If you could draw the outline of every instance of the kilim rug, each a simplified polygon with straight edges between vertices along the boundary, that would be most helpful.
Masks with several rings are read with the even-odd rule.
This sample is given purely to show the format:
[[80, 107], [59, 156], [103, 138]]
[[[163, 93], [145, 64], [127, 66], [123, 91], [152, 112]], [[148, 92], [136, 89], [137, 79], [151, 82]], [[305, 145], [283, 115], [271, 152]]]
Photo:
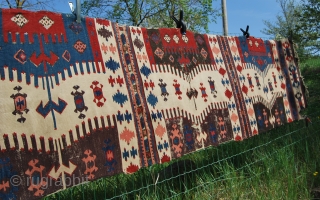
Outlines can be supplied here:
[[76, 23], [74, 15], [62, 14], [42, 11], [36, 12], [10, 9], [2, 9], [0, 15], [0, 78], [0, 199], [35, 199], [73, 185], [65, 181], [67, 177], [77, 179], [77, 183], [122, 173], [133, 173], [141, 168], [170, 161], [197, 150], [232, 140], [240, 141], [301, 118], [299, 112], [306, 106], [306, 101], [296, 55], [291, 42], [285, 39], [278, 41], [270, 40], [266, 41], [252, 37], [227, 37], [215, 35], [199, 34], [188, 31], [186, 35], [181, 35], [180, 30], [175, 28], [146, 29], [138, 27], [122, 26], [104, 19], [84, 18], [81, 23]]

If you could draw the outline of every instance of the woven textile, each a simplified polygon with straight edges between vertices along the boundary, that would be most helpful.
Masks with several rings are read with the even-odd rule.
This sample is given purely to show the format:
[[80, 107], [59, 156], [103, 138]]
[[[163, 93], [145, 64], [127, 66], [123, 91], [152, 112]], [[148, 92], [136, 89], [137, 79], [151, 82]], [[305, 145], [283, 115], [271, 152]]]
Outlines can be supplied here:
[[[0, 31], [2, 35], [0, 42], [0, 169], [0, 199], [35, 199], [71, 185], [65, 181], [66, 177], [79, 178], [75, 184], [85, 181], [122, 173], [133, 173], [140, 169], [154, 164], [167, 162], [203, 148], [232, 140], [240, 141], [284, 124], [300, 119], [299, 113], [306, 105], [302, 81], [292, 43], [285, 39], [278, 41], [265, 41], [252, 37], [226, 37], [214, 35], [198, 34], [188, 31], [186, 35], [181, 35], [179, 29], [171, 28], [149, 29], [136, 27], [122, 26], [104, 19], [86, 18], [77, 24], [73, 15], [44, 12], [34, 12], [10, 9], [2, 9], [0, 15]], [[18, 176], [20, 184], [12, 181]]]

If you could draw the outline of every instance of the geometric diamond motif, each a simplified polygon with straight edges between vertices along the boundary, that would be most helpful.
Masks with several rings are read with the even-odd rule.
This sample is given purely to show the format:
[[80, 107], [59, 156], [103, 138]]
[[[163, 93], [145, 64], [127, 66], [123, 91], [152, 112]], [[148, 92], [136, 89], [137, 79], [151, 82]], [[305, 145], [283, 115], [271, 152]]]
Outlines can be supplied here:
[[104, 26], [97, 31], [99, 35], [106, 39], [107, 42], [109, 40], [107, 39], [113, 35], [112, 32], [105, 28], [105, 26]]
[[188, 41], [188, 37], [184, 35], [182, 35], [182, 39], [186, 44]]
[[221, 52], [220, 51], [219, 48], [215, 47], [214, 47], [211, 49], [213, 53], [217, 54]]
[[237, 48], [235, 45], [231, 45], [233, 46], [230, 48], [233, 53], [236, 53], [238, 49]]
[[193, 56], [192, 60], [194, 63], [195, 65], [197, 63], [197, 59], [194, 57]]
[[25, 53], [21, 48], [20, 50], [18, 50], [16, 54], [14, 56], [15, 59], [22, 64], [23, 64], [27, 61], [27, 57]]
[[65, 50], [62, 56], [67, 62], [70, 62], [71, 56], [68, 50]]
[[145, 76], [146, 76], [147, 79], [148, 77], [151, 73], [151, 71], [144, 63], [143, 66], [140, 70], [141, 73]]
[[162, 140], [163, 135], [167, 132], [165, 127], [164, 127], [160, 124], [158, 124], [157, 128], [155, 130], [155, 134], [161, 138]]
[[75, 34], [79, 34], [83, 29], [80, 23], [72, 22], [69, 26], [69, 27]]
[[254, 113], [254, 110], [250, 107], [247, 112], [248, 112], [248, 114], [252, 117]]
[[233, 112], [230, 118], [231, 120], [235, 122], [239, 119], [237, 115], [234, 113]]
[[134, 40], [134, 44], [141, 52], [142, 47], [143, 49], [144, 44], [140, 39], [139, 40], [137, 36], [136, 39]]
[[242, 89], [242, 90], [247, 96], [248, 91], [248, 87], [243, 84]]
[[208, 54], [202, 47], [201, 51], [201, 55], [206, 59]]
[[176, 35], [175, 36], [174, 34], [173, 39], [177, 44], [179, 41], [179, 37]]
[[243, 69], [241, 65], [240, 67], [239, 63], [238, 66], [236, 68], [241, 74], [242, 69]]
[[199, 35], [196, 37], [197, 42], [201, 45], [205, 42], [204, 41]]
[[47, 31], [54, 23], [55, 22], [46, 16], [45, 16], [43, 17], [42, 18], [39, 22], [40, 24], [44, 26], [45, 29], [46, 27]]
[[174, 62], [174, 58], [171, 54], [169, 57], [169, 60], [172, 62]]
[[231, 91], [228, 89], [226, 89], [225, 94], [226, 97], [229, 98], [229, 101], [232, 96], [232, 91]]
[[129, 144], [132, 139], [133, 138], [135, 137], [135, 133], [134, 132], [130, 130], [125, 127], [125, 128], [121, 134], [120, 135], [120, 139], [126, 141], [127, 144]]
[[29, 22], [28, 21], [22, 14], [18, 14], [14, 16], [11, 18], [12, 21], [16, 23], [19, 27], [22, 27]]
[[160, 39], [159, 35], [155, 33], [151, 33], [153, 34], [149, 37], [157, 44], [159, 43]]
[[73, 46], [79, 53], [83, 53], [84, 52], [86, 48], [86, 44], [85, 44], [81, 41], [80, 40], [76, 41], [76, 42]]
[[226, 72], [226, 70], [225, 70], [221, 67], [220, 66], [219, 73], [223, 76], [224, 76]]
[[164, 36], [164, 40], [169, 43], [171, 39], [167, 34]]
[[158, 47], [155, 51], [154, 53], [161, 59], [163, 58], [164, 54], [164, 52]]

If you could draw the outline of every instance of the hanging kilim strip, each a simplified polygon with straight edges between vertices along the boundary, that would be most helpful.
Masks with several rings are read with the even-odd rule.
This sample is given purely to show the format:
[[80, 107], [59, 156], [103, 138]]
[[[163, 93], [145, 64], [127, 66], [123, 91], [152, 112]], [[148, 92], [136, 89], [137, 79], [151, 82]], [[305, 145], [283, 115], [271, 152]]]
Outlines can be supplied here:
[[65, 181], [66, 177], [76, 177], [82, 182], [121, 173], [133, 173], [141, 168], [170, 161], [203, 148], [233, 140], [240, 141], [282, 125], [301, 119], [299, 113], [306, 105], [304, 89], [293, 45], [287, 38], [280, 41], [269, 40], [265, 41], [254, 37], [229, 37], [194, 33], [189, 31], [185, 35], [181, 35], [180, 30], [175, 28], [150, 29], [120, 25], [104, 19], [83, 18], [81, 23], [77, 23], [74, 15], [62, 14], [43, 11], [35, 12], [11, 9], [2, 9], [0, 15], [0, 79], [0, 199], [35, 199], [73, 185]]

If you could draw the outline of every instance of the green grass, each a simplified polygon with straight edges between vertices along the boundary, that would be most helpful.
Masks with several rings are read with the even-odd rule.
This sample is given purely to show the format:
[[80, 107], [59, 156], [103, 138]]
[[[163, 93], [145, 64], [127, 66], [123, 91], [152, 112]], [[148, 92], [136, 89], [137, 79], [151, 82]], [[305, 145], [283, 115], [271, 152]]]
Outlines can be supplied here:
[[300, 59], [304, 61], [301, 63], [300, 63], [299, 67], [300, 66], [302, 72], [304, 72], [310, 69], [311, 68], [316, 68], [320, 66], [320, 57], [318, 56], [315, 56], [313, 57], [305, 59], [305, 58]]
[[[309, 93], [308, 107], [303, 113], [311, 118], [312, 124], [306, 125], [304, 120], [285, 125], [240, 142], [228, 142], [216, 147], [210, 147], [185, 156], [181, 159], [191, 159], [197, 164], [197, 170], [187, 171], [179, 176], [156, 182], [157, 172], [170, 164], [156, 165], [149, 168], [143, 168], [136, 173], [131, 175], [119, 174], [115, 176], [100, 179], [96, 181], [73, 187], [44, 198], [47, 199], [111, 199], [163, 199], [167, 198], [176, 199], [297, 199], [313, 199], [312, 189], [320, 187], [320, 94], [318, 90], [320, 83], [320, 62], [318, 66], [303, 65], [302, 70]], [[190, 181], [185, 181], [185, 176]], [[319, 175], [313, 174], [319, 171]]]

